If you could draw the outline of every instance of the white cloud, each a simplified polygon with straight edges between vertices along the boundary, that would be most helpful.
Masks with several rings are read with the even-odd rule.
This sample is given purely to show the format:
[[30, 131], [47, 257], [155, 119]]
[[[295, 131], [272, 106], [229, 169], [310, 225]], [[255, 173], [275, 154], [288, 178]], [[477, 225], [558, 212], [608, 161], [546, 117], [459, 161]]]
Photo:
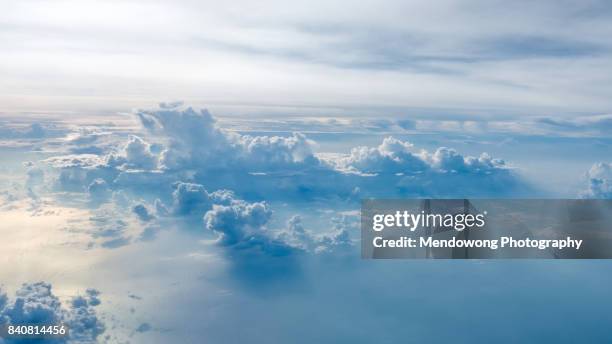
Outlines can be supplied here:
[[240, 243], [247, 243], [260, 235], [262, 228], [270, 219], [272, 212], [267, 204], [263, 202], [249, 203], [242, 201], [234, 201], [230, 206], [222, 205], [213, 205], [213, 209], [205, 213], [204, 219], [206, 228], [219, 234], [219, 244], [226, 246], [231, 246]]
[[339, 168], [352, 168], [358, 171], [369, 173], [375, 172], [396, 173], [403, 172], [407, 173], [414, 172], [422, 172], [428, 168], [427, 163], [420, 157], [416, 154], [412, 152], [412, 144], [398, 140], [392, 137], [388, 137], [377, 147], [357, 147], [352, 149], [349, 156], [339, 161]]
[[139, 137], [134, 135], [130, 135], [127, 142], [119, 154], [112, 154], [107, 157], [106, 164], [110, 166], [119, 166], [123, 169], [134, 169], [153, 170], [157, 168], [157, 158], [151, 151], [151, 145], [144, 141]]
[[317, 234], [304, 228], [300, 215], [295, 215], [287, 221], [287, 228], [279, 233], [278, 238], [283, 241], [287, 242], [290, 246], [311, 252], [319, 253], [324, 252], [329, 252], [339, 248], [351, 247], [352, 243], [349, 232], [342, 221], [335, 223], [333, 230], [322, 234]]
[[226, 104], [269, 106], [285, 105], [305, 109], [314, 106], [330, 109], [341, 107], [347, 112], [367, 108], [370, 114], [380, 114], [389, 108], [432, 109], [441, 114], [454, 110], [525, 115], [555, 113], [596, 113], [610, 109], [610, 77], [599, 72], [610, 69], [610, 4], [599, 2], [568, 1], [561, 7], [554, 1], [522, 2], [510, 8], [491, 1], [471, 1], [467, 4], [449, 0], [434, 4], [424, 1], [388, 1], [382, 8], [377, 1], [339, 2], [312, 1], [296, 4], [274, 1], [262, 1], [255, 7], [248, 1], [230, 5], [217, 2], [174, 1], [170, 3], [133, 1], [105, 3], [63, 0], [52, 5], [35, 1], [20, 1], [7, 5], [0, 18], [5, 25], [0, 41], [9, 53], [0, 56], [4, 77], [0, 87], [1, 100], [7, 110], [70, 109], [110, 110], [125, 108], [167, 97], [181, 97], [193, 102], [206, 93], [209, 102], [222, 107]]
[[[502, 161], [483, 154], [479, 157], [464, 156], [452, 149], [441, 147], [431, 153], [424, 150], [418, 151], [408, 142], [388, 137], [377, 147], [355, 147], [347, 156], [329, 156], [315, 154], [316, 143], [297, 132], [288, 137], [274, 136], [251, 136], [228, 132], [218, 127], [210, 113], [189, 108], [174, 108], [167, 104], [162, 109], [136, 112], [148, 131], [157, 142], [159, 154], [152, 152], [152, 144], [133, 134], [117, 152], [106, 155], [72, 155], [52, 157], [44, 161], [59, 170], [57, 184], [62, 190], [81, 191], [92, 185], [92, 191], [108, 187], [109, 191], [127, 190], [139, 197], [149, 198], [151, 202], [158, 197], [166, 204], [171, 204], [174, 214], [202, 213], [210, 208], [214, 194], [206, 194], [204, 188], [211, 190], [232, 190], [245, 199], [301, 199], [330, 198], [351, 199], [355, 197], [395, 196], [473, 196], [480, 195], [497, 196], [523, 193], [530, 188]], [[171, 184], [179, 181], [192, 183], [177, 184], [172, 189]], [[361, 194], [354, 195], [358, 188]]]
[[612, 163], [599, 162], [594, 164], [586, 174], [588, 184], [587, 189], [583, 192], [583, 196], [588, 198], [607, 199], [612, 198]]
[[351, 247], [352, 243], [349, 233], [343, 222], [338, 222], [334, 225], [332, 230], [317, 234], [303, 227], [301, 218], [298, 214], [288, 219], [286, 228], [275, 232], [267, 227], [272, 217], [272, 211], [266, 202], [249, 203], [242, 200], [234, 200], [228, 205], [213, 205], [211, 210], [207, 211], [204, 217], [205, 228], [219, 235], [216, 243], [231, 250], [248, 251], [255, 251], [272, 256], [286, 255], [292, 252], [302, 252], [317, 253], [330, 252]]

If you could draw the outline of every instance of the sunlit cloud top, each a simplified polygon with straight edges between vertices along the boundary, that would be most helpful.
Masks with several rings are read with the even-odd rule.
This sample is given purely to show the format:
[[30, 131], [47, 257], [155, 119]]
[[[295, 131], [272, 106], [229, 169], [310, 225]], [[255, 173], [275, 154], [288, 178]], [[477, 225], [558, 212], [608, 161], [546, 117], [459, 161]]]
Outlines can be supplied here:
[[429, 2], [425, 1], [312, 1], [291, 4], [283, 1], [234, 2], [228, 3], [182, 0], [169, 2], [113, 1], [104, 2], [76, 1], [32, 1], [5, 3], [0, 18], [0, 99], [3, 105], [1, 112], [61, 110], [118, 110], [155, 102], [160, 99], [178, 99], [211, 105], [284, 106], [291, 108], [344, 108], [349, 113], [418, 110], [426, 109], [434, 114], [467, 113], [478, 115], [595, 115], [609, 113], [612, 106], [611, 58], [612, 6], [604, 1], [542, 1], [538, 2], [462, 1]]

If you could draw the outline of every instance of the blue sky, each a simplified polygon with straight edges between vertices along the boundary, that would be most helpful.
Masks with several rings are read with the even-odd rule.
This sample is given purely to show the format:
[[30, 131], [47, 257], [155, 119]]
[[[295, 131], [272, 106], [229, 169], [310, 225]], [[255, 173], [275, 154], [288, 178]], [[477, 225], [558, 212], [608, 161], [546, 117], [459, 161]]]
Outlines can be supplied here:
[[3, 4], [0, 21], [0, 247], [0, 323], [64, 320], [75, 328], [69, 343], [166, 343], [407, 342], [600, 342], [608, 340], [610, 264], [604, 261], [364, 261], [359, 258], [359, 201], [363, 198], [480, 197], [503, 198], [612, 198], [612, 171], [611, 56], [612, 7], [605, 1], [522, 2], [480, 1], [387, 1], [231, 2], [143, 1], [19, 1]]

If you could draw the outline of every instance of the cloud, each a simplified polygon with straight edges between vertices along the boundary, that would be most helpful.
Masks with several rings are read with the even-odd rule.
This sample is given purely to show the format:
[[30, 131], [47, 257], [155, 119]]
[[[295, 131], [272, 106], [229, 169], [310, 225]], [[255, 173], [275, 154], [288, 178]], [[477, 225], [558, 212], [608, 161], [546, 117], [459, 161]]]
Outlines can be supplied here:
[[612, 199], [612, 163], [599, 162], [594, 164], [586, 174], [588, 184], [587, 188], [583, 193], [583, 197], [601, 199]]
[[134, 330], [137, 332], [142, 333], [146, 332], [151, 331], [152, 327], [149, 323], [142, 323]]
[[156, 110], [137, 111], [145, 130], [157, 142], [153, 145], [140, 136], [131, 135], [120, 149], [106, 155], [67, 155], [48, 158], [44, 162], [59, 170], [57, 185], [62, 190], [79, 192], [85, 189], [114, 191], [129, 190], [131, 196], [150, 200], [161, 199], [160, 205], [170, 204], [170, 211], [177, 215], [201, 214], [211, 208], [210, 197], [222, 197], [216, 194], [206, 194], [203, 190], [231, 190], [242, 198], [249, 200], [277, 200], [306, 201], [314, 199], [332, 199], [349, 200], [358, 197], [382, 196], [446, 197], [501, 196], [525, 193], [529, 188], [513, 170], [502, 161], [483, 154], [478, 157], [463, 156], [452, 148], [440, 147], [431, 153], [424, 150], [416, 150], [411, 143], [391, 137], [385, 138], [380, 145], [373, 147], [354, 147], [348, 155], [325, 156], [315, 153], [316, 143], [300, 133], [294, 133], [289, 136], [261, 136], [241, 135], [220, 129], [208, 111], [169, 105]]
[[40, 123], [33, 123], [26, 127], [18, 127], [6, 126], [0, 125], [0, 138], [5, 139], [43, 139], [52, 136], [56, 136], [58, 133], [53, 130], [50, 131], [44, 126]]
[[[463, 185], [452, 187], [454, 179], [462, 179], [464, 184], [469, 179], [476, 181], [476, 177], [487, 179], [493, 184], [500, 182], [497, 177], [511, 182], [506, 189], [503, 185], [497, 185], [494, 189], [482, 187], [479, 194], [513, 193], [515, 187], [520, 187], [521, 181], [502, 160], [490, 158], [486, 153], [478, 157], [462, 156], [453, 149], [442, 147], [431, 153], [424, 151], [415, 151], [412, 144], [388, 136], [378, 147], [355, 147], [348, 157], [321, 159], [314, 152], [315, 143], [297, 132], [288, 137], [240, 135], [226, 132], [218, 128], [209, 112], [187, 108], [140, 112], [139, 117], [147, 117], [157, 122], [157, 133], [167, 136], [169, 144], [162, 154], [163, 165], [182, 170], [195, 169], [195, 180], [211, 188], [227, 188], [245, 196], [275, 198], [279, 197], [292, 198], [326, 197], [332, 195], [350, 196], [356, 186], [367, 194], [378, 189], [377, 179], [387, 194], [401, 183], [405, 185], [411, 182], [407, 176], [415, 177], [415, 195], [439, 195], [441, 191], [427, 192], [428, 186], [418, 191], [424, 180], [428, 185], [443, 178], [449, 181], [445, 183], [446, 195], [460, 194]], [[359, 177], [363, 174], [377, 173], [384, 177], [375, 178]], [[397, 174], [397, 181], [388, 182], [391, 174]], [[347, 175], [345, 171], [354, 171], [358, 174]]]
[[401, 119], [397, 121], [397, 125], [403, 129], [406, 130], [412, 130], [416, 129], [416, 121], [408, 119]]
[[38, 186], [39, 185], [44, 184], [44, 172], [41, 168], [36, 166], [32, 163], [27, 161], [26, 165], [28, 169], [26, 173], [27, 177], [26, 181], [26, 185], [30, 187]]
[[[49, 343], [63, 343], [67, 342], [78, 343], [95, 343], [97, 338], [105, 331], [105, 326], [93, 308], [100, 304], [99, 293], [96, 289], [88, 289], [85, 296], [76, 296], [69, 302], [68, 306], [64, 306], [52, 292], [51, 284], [43, 282], [36, 283], [25, 283], [15, 294], [13, 301], [0, 291], [0, 325], [5, 324], [21, 325], [26, 324], [30, 325], [43, 324], [48, 325], [66, 323], [69, 328], [69, 338], [54, 340], [48, 340]], [[28, 340], [16, 339], [5, 339], [6, 344], [30, 342]]]
[[139, 111], [137, 115], [144, 127], [154, 134], [165, 136], [169, 142], [166, 149], [162, 151], [160, 161], [161, 167], [170, 170], [193, 168], [213, 170], [241, 167], [247, 167], [251, 169], [290, 168], [296, 165], [317, 163], [312, 154], [312, 141], [308, 140], [303, 134], [296, 133], [289, 137], [269, 136], [244, 136], [224, 131], [216, 126], [214, 118], [206, 109], [197, 111], [190, 107], [183, 109], [166, 106], [157, 111]]
[[155, 217], [147, 206], [143, 204], [137, 204], [132, 207], [132, 212], [137, 215], [137, 216], [140, 220], [144, 222], [148, 222], [154, 219], [155, 219]]
[[535, 120], [536, 124], [548, 130], [551, 130], [556, 133], [565, 134], [599, 136], [608, 137], [612, 132], [612, 115], [607, 115], [585, 116], [568, 119], [548, 117], [542, 117]]
[[[284, 136], [263, 136], [243, 135], [221, 129], [208, 111], [173, 105], [167, 105], [159, 109], [136, 112], [146, 132], [128, 136], [125, 142], [103, 155], [90, 154], [54, 156], [43, 160], [51, 169], [45, 179], [54, 184], [57, 191], [87, 193], [91, 209], [102, 208], [90, 221], [93, 227], [89, 233], [101, 247], [118, 248], [139, 240], [152, 240], [167, 217], [178, 218], [179, 227], [195, 229], [203, 226], [218, 236], [220, 245], [231, 250], [240, 248], [261, 251], [272, 256], [296, 252], [319, 252], [338, 249], [348, 242], [347, 232], [340, 230], [315, 234], [303, 229], [299, 217], [290, 221], [282, 236], [269, 228], [273, 204], [304, 204], [324, 202], [330, 207], [342, 206], [357, 207], [359, 199], [371, 197], [506, 197], [533, 194], [533, 188], [502, 160], [482, 154], [478, 157], [466, 156], [451, 148], [441, 147], [431, 152], [417, 148], [407, 141], [388, 136], [376, 147], [361, 146], [351, 149], [348, 154], [321, 154], [316, 152], [317, 144], [299, 132]], [[115, 216], [121, 216], [122, 221], [110, 221]]]
[[106, 200], [111, 196], [111, 192], [107, 183], [104, 179], [97, 178], [88, 185], [87, 190], [92, 201], [101, 202]]
[[158, 159], [151, 151], [151, 145], [144, 141], [139, 137], [134, 135], [130, 135], [127, 142], [118, 154], [111, 154], [106, 157], [106, 165], [109, 166], [116, 167], [123, 170], [132, 169], [153, 170], [157, 168]]
[[204, 219], [206, 228], [218, 234], [219, 234], [218, 243], [223, 246], [231, 246], [239, 243], [256, 241], [263, 227], [269, 220], [272, 214], [267, 204], [263, 202], [249, 203], [237, 200], [228, 206], [222, 205], [214, 205], [212, 209], [205, 214]]
[[302, 224], [302, 218], [297, 214], [288, 220], [286, 228], [279, 231], [273, 231], [267, 228], [272, 216], [272, 211], [266, 202], [255, 202], [251, 203], [241, 200], [233, 200], [227, 205], [215, 204], [204, 216], [204, 227], [218, 235], [217, 244], [235, 250], [256, 249], [264, 253], [274, 256], [288, 255], [297, 251], [315, 253], [327, 252], [352, 246], [350, 236], [344, 222], [336, 222], [332, 231], [325, 232], [317, 234], [304, 228]]
[[479, 157], [465, 157], [459, 154], [453, 149], [441, 147], [431, 154], [426, 151], [414, 152], [412, 143], [399, 140], [392, 137], [386, 137], [378, 147], [361, 147], [353, 148], [349, 156], [339, 160], [339, 168], [346, 169], [367, 173], [418, 173], [428, 171], [432, 171], [443, 174], [447, 172], [474, 173], [493, 172], [507, 169], [503, 160], [495, 159], [484, 153]]
[[370, 173], [381, 172], [389, 173], [410, 172], [421, 172], [428, 168], [427, 163], [421, 158], [411, 152], [412, 144], [389, 137], [383, 140], [382, 144], [377, 147], [365, 147], [365, 146], [353, 148], [349, 156], [338, 161], [340, 168], [349, 169], [353, 169], [360, 172]]
[[278, 238], [291, 246], [308, 252], [321, 253], [334, 251], [334, 249], [351, 247], [352, 243], [348, 230], [343, 222], [336, 222], [332, 231], [328, 233], [317, 234], [304, 228], [301, 216], [295, 214], [287, 222], [287, 228], [279, 233]]
[[113, 249], [122, 247], [131, 244], [134, 238], [138, 238], [143, 239], [142, 227], [151, 223], [156, 218], [152, 213], [148, 213], [151, 219], [147, 220], [143, 220], [140, 215], [134, 212], [134, 207], [138, 205], [142, 205], [149, 209], [142, 203], [135, 203], [130, 200], [124, 205], [109, 203], [100, 205], [96, 204], [90, 210], [91, 215], [83, 226], [74, 229], [90, 236], [92, 240], [88, 244], [89, 249], [97, 245], [104, 248]]
[[201, 216], [203, 214], [212, 207], [211, 197], [206, 190], [203, 185], [191, 183], [178, 182], [172, 195], [173, 200], [172, 209], [173, 214], [184, 215], [197, 214]]
[[[448, 0], [433, 5], [424, 1], [389, 1], [383, 10], [372, 0], [361, 3], [312, 1], [306, 6], [267, 0], [255, 9], [247, 2], [241, 2], [237, 9], [228, 5], [182, 1], [167, 3], [105, 3], [86, 6], [79, 2], [69, 0], [61, 5], [39, 11], [35, 1], [21, 1], [1, 18], [6, 24], [4, 46], [16, 54], [2, 56], [2, 64], [14, 72], [10, 84], [25, 91], [18, 95], [4, 91], [1, 102], [10, 109], [58, 109], [73, 106], [88, 109], [124, 109], [137, 105], [143, 96], [133, 90], [146, 83], [146, 98], [202, 94], [203, 90], [220, 104], [256, 104], [251, 113], [257, 112], [261, 104], [283, 105], [308, 111], [313, 105], [349, 113], [366, 105], [370, 114], [381, 115], [391, 110], [433, 108], [438, 115], [456, 111], [515, 114], [550, 113], [551, 109], [569, 114], [601, 111], [611, 108], [606, 96], [610, 79], [599, 71], [610, 69], [610, 5], [600, 1], [585, 2], [569, 1], [561, 8], [553, 1], [522, 2], [515, 7], [501, 9], [497, 2], [474, 1], [467, 5]], [[52, 81], [61, 89], [73, 90], [70, 97], [52, 93], [43, 86]], [[253, 20], [246, 27], [234, 19], [247, 12]], [[124, 77], [121, 83], [110, 83], [107, 78], [118, 73]], [[131, 54], [113, 55], [118, 46], [125, 48]], [[90, 96], [91, 92], [107, 95], [104, 100]], [[520, 20], [510, 23], [505, 19], [508, 15]], [[89, 39], [92, 35], [99, 38], [94, 46]], [[48, 50], [46, 44], [54, 44], [58, 49]], [[241, 73], [226, 73], [238, 67]], [[352, 6], [350, 13], [337, 14]], [[26, 48], [21, 44], [25, 40], [32, 43]], [[55, 68], [71, 61], [67, 68]], [[88, 63], [96, 65], [95, 69], [87, 68]]]

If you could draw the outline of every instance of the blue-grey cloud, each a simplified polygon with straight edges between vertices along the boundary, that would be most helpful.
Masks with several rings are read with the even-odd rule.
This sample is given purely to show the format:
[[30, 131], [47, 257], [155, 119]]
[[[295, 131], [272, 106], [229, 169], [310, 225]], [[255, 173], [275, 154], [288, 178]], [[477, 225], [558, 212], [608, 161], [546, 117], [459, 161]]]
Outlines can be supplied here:
[[150, 209], [145, 205], [141, 203], [138, 203], [132, 207], [132, 212], [137, 215], [137, 216], [140, 220], [144, 222], [148, 222], [154, 219], [155, 217]]
[[44, 138], [57, 136], [61, 133], [55, 128], [48, 128], [40, 123], [33, 123], [26, 127], [21, 127], [5, 126], [0, 123], [0, 139], [44, 139]]
[[587, 182], [587, 187], [582, 194], [583, 197], [600, 199], [612, 199], [612, 163], [600, 162], [594, 164], [586, 174]]
[[570, 133], [574, 134], [603, 136], [608, 137], [612, 132], [612, 115], [598, 115], [596, 116], [585, 116], [576, 118], [568, 119], [549, 117], [543, 117], [536, 120], [536, 124], [560, 134]]
[[[95, 343], [97, 339], [105, 330], [104, 324], [97, 314], [94, 308], [100, 304], [99, 291], [92, 289], [88, 289], [84, 296], [75, 296], [67, 305], [63, 305], [53, 293], [51, 284], [42, 282], [36, 283], [25, 283], [16, 293], [14, 299], [9, 299], [0, 289], [0, 325], [6, 324], [17, 325], [58, 325], [64, 323], [69, 327], [69, 338], [36, 340], [37, 343]], [[30, 339], [8, 338], [0, 341], [7, 344], [30, 343]]]

